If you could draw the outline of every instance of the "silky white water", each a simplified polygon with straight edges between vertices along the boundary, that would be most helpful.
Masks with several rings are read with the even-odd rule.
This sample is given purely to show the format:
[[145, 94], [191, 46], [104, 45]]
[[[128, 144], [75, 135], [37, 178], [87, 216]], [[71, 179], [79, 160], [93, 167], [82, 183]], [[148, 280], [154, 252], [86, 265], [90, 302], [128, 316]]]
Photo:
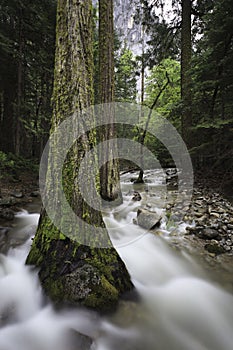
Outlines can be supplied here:
[[[25, 266], [24, 262], [31, 244], [31, 236], [35, 230], [39, 215], [23, 212], [18, 214], [16, 220], [16, 227], [10, 231], [10, 248], [7, 255], [0, 255], [0, 350], [83, 350], [87, 349], [98, 350], [233, 350], [233, 296], [218, 285], [210, 282], [201, 269], [192, 259], [170, 248], [167, 244], [166, 239], [147, 233], [132, 222], [141, 203], [132, 201], [131, 192], [133, 188], [128, 174], [122, 178], [122, 187], [124, 194], [124, 203], [120, 208], [105, 213], [105, 221], [111, 235], [113, 243], [126, 264], [136, 288], [140, 296], [140, 301], [125, 301], [121, 302], [115, 314], [107, 317], [101, 317], [97, 313], [82, 309], [65, 310], [55, 311], [43, 295], [36, 273], [32, 268]], [[148, 172], [149, 183], [141, 201], [150, 200], [150, 206], [156, 206], [157, 210], [163, 211], [163, 177]], [[152, 191], [158, 195], [145, 198]], [[166, 237], [166, 223], [162, 224]]]

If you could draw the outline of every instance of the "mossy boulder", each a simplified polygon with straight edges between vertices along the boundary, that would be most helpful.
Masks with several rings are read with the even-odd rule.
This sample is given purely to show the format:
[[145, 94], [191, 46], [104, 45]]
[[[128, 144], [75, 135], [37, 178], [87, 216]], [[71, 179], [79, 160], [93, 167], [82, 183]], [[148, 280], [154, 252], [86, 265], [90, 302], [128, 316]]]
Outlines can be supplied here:
[[129, 275], [124, 264], [116, 252], [114, 248], [93, 248], [81, 245], [67, 238], [63, 240], [52, 240], [46, 253], [45, 250], [43, 256], [37, 253], [42, 250], [34, 244], [28, 257], [27, 264], [33, 264], [40, 267], [39, 276], [45, 292], [54, 302], [59, 304], [63, 303], [65, 304], [80, 305], [104, 312], [114, 310], [121, 295], [133, 289]]

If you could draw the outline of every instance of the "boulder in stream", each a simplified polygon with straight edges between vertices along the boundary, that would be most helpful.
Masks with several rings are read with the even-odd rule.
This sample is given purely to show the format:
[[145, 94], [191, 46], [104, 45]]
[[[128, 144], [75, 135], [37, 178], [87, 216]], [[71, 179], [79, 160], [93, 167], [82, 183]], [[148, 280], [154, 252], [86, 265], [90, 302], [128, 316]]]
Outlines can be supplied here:
[[155, 229], [153, 228], [159, 227], [160, 223], [162, 217], [156, 212], [152, 212], [148, 210], [140, 208], [137, 212], [137, 221], [139, 226], [148, 230]]
[[139, 192], [135, 191], [132, 198], [133, 201], [141, 201], [142, 198]]

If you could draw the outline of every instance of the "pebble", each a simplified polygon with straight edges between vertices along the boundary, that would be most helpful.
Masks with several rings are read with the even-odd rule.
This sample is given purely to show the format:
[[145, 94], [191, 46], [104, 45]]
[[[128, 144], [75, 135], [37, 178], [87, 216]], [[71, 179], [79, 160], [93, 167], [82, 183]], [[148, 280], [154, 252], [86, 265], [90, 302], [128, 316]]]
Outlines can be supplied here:
[[[188, 223], [195, 221], [195, 227], [189, 227], [186, 229], [189, 234], [206, 241], [206, 249], [211, 254], [216, 255], [225, 253], [230, 254], [233, 252], [233, 206], [226, 200], [220, 196], [220, 194], [206, 190], [198, 189], [194, 189], [193, 194], [192, 202], [190, 207], [188, 207], [188, 203], [183, 204], [183, 208], [179, 213], [179, 209], [171, 218], [176, 222], [179, 222], [181, 211], [185, 214], [182, 219], [183, 220]], [[168, 203], [169, 210], [167, 207], [168, 212], [171, 207], [170, 203]]]
[[24, 196], [22, 192], [15, 192], [17, 191], [13, 192], [12, 191], [11, 196], [12, 196], [19, 199], [22, 198], [24, 197], [22, 196]]

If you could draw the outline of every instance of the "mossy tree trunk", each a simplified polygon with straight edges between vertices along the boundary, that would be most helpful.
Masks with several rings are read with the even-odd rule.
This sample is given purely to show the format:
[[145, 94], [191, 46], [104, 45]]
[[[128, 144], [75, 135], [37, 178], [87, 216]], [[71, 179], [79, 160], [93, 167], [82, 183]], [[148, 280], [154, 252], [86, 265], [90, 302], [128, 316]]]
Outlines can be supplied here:
[[[65, 236], [53, 223], [44, 209], [41, 215], [37, 232], [27, 259], [27, 264], [32, 264], [39, 267], [39, 276], [45, 291], [55, 302], [64, 302], [86, 306], [101, 310], [111, 309], [117, 302], [121, 294], [131, 289], [132, 285], [130, 278], [125, 266], [115, 249], [111, 246], [107, 248], [98, 248], [95, 240], [99, 238], [93, 237], [93, 242], [79, 243], [78, 238], [88, 236], [85, 226], [84, 221], [93, 227], [104, 227], [104, 223], [100, 212], [90, 207], [82, 197], [78, 183], [78, 169], [85, 155], [95, 143], [95, 132], [88, 132], [78, 139], [68, 154], [63, 169], [63, 189], [69, 202], [77, 216], [82, 219], [78, 228], [78, 232], [73, 232], [72, 222], [64, 218], [59, 196], [54, 189], [59, 185], [59, 175], [56, 166], [59, 155], [59, 148], [64, 143], [57, 139], [57, 154], [49, 154], [46, 186], [48, 194], [55, 197], [55, 209], [57, 220], [66, 220], [65, 225], [70, 225], [70, 230], [75, 239]], [[78, 111], [82, 111], [93, 104], [93, 63], [92, 40], [92, 9], [91, 0], [59, 0], [57, 11], [57, 26], [55, 72], [53, 99], [53, 106], [52, 131], [66, 119]], [[94, 117], [92, 113], [78, 115], [77, 127], [85, 131], [87, 125], [94, 128]], [[90, 175], [95, 169], [95, 164], [91, 163], [84, 175], [87, 187], [90, 183]]]
[[122, 198], [120, 186], [119, 171], [119, 162], [117, 158], [117, 141], [112, 141], [111, 146], [103, 142], [107, 140], [114, 139], [116, 135], [114, 128], [114, 80], [115, 82], [114, 73], [114, 34], [113, 11], [113, 0], [99, 0], [99, 103], [104, 104], [102, 116], [104, 122], [109, 124], [102, 128], [100, 139], [103, 143], [102, 148], [101, 160], [102, 166], [100, 170], [101, 186], [100, 192], [103, 199], [109, 201], [117, 200], [116, 203], [119, 204], [122, 202]]

